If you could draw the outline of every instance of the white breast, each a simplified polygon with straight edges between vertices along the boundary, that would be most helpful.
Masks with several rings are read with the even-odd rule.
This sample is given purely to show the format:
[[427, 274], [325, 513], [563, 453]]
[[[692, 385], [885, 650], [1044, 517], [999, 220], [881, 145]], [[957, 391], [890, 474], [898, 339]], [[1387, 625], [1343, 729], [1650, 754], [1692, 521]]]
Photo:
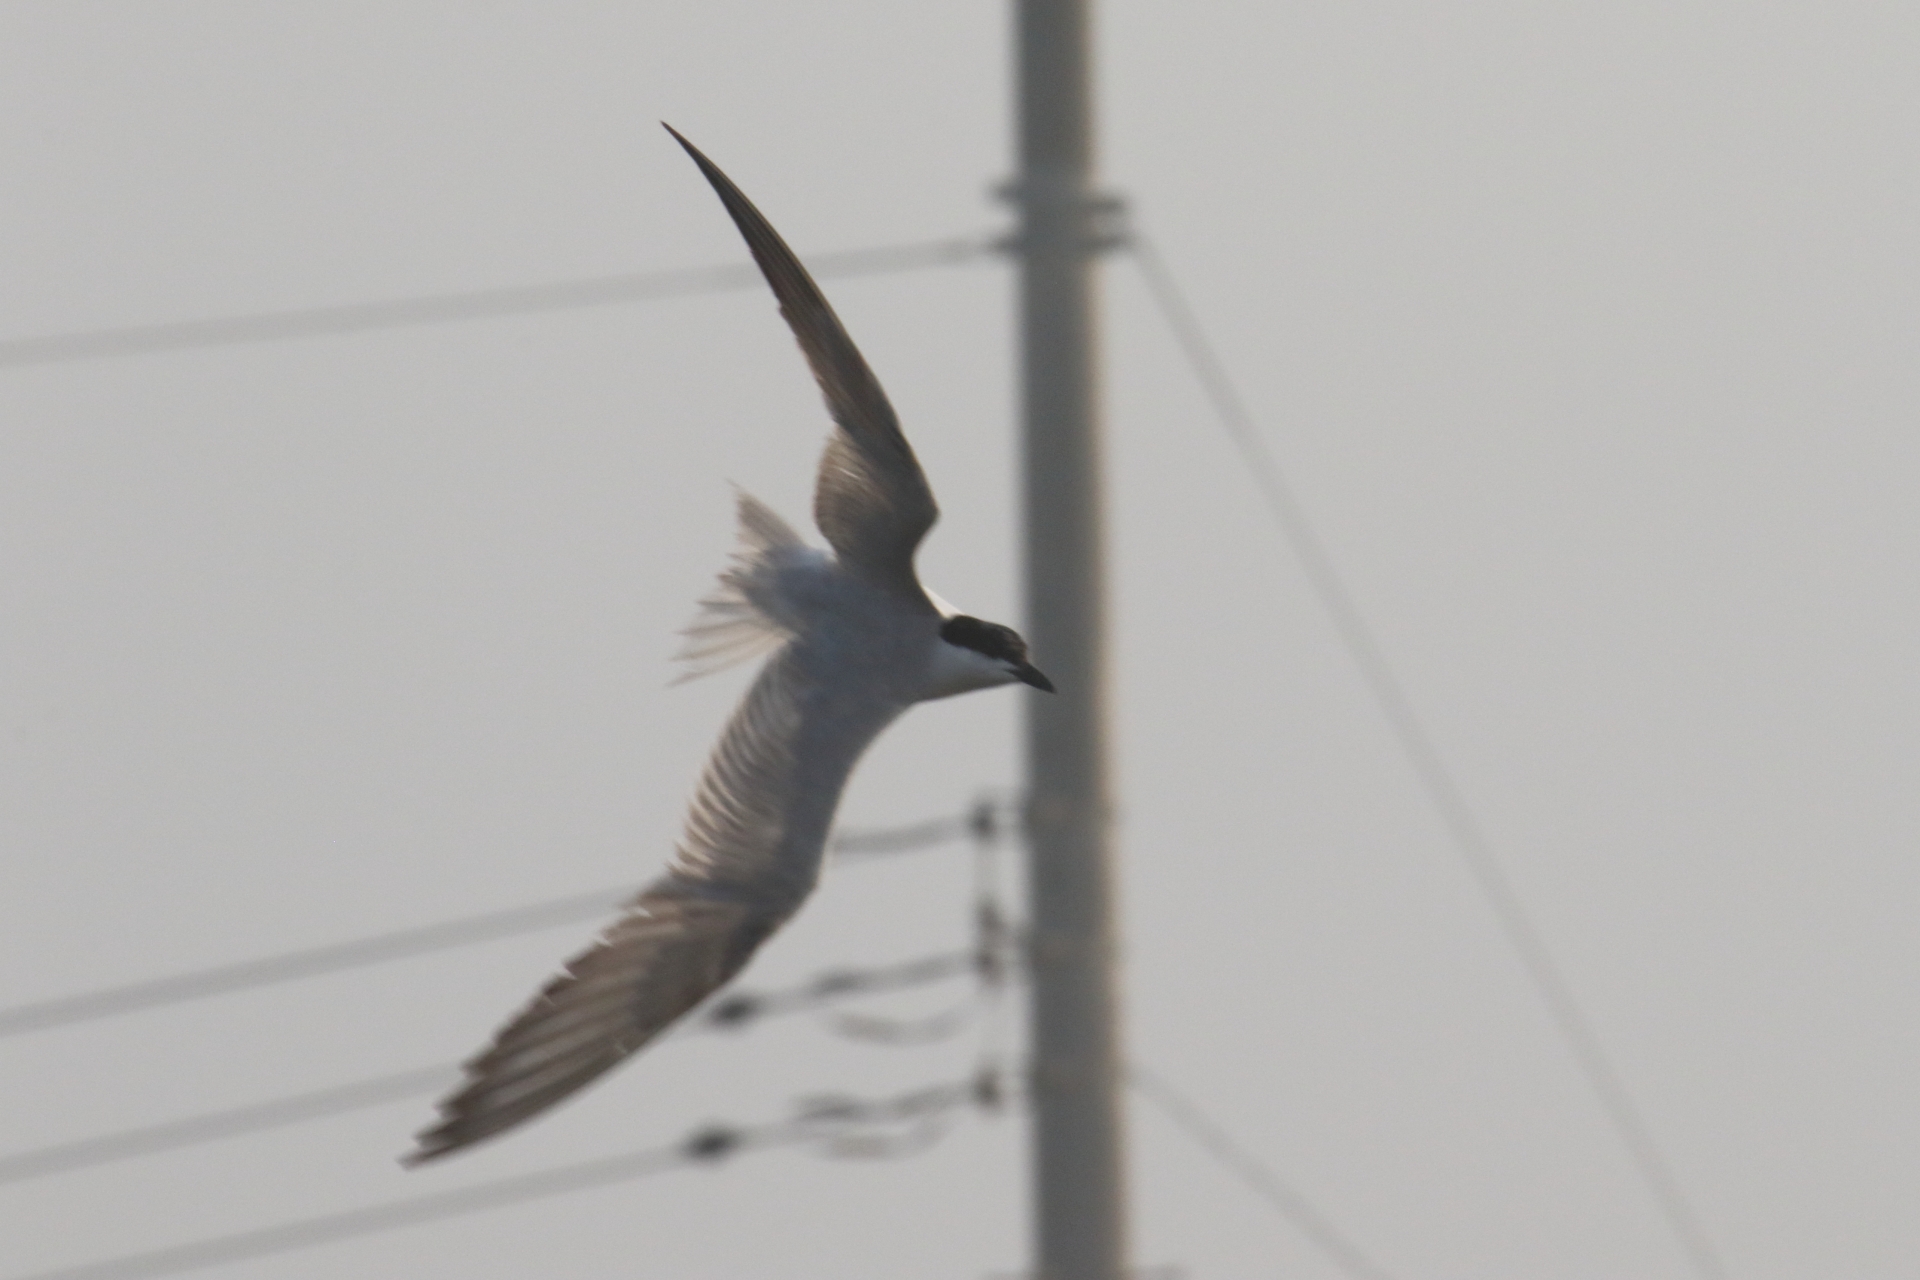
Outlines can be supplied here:
[[934, 700], [976, 690], [1016, 683], [1018, 679], [1002, 661], [988, 657], [976, 651], [951, 644], [935, 636], [929, 666], [929, 691], [920, 697], [920, 701]]

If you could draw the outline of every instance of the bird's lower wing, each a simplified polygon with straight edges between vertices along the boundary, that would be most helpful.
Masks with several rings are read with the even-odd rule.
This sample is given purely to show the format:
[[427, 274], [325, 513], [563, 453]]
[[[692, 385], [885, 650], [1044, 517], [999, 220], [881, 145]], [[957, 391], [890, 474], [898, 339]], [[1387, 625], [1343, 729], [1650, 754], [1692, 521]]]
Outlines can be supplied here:
[[790, 645], [771, 658], [728, 723], [701, 779], [675, 860], [663, 877], [639, 896], [596, 945], [577, 957], [467, 1065], [465, 1084], [441, 1105], [441, 1122], [421, 1135], [411, 1163], [431, 1159], [492, 1136], [541, 1113], [630, 1056], [737, 973], [756, 949], [801, 904], [812, 889], [825, 836], [846, 777], [863, 749], [902, 708], [870, 689], [842, 689], [838, 699], [823, 696]]
[[578, 956], [499, 1032], [491, 1046], [466, 1064], [464, 1085], [440, 1104], [441, 1121], [421, 1134], [406, 1163], [425, 1162], [493, 1136], [554, 1106], [635, 1052], [733, 976], [781, 919], [743, 904], [683, 897], [650, 889], [589, 949]]

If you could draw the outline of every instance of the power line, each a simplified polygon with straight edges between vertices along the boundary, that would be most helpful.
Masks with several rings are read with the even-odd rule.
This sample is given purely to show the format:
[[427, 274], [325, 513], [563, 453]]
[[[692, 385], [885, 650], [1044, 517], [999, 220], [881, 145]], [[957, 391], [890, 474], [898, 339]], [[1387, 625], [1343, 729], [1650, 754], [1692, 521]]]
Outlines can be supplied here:
[[832, 843], [833, 854], [839, 859], [851, 860], [890, 855], [951, 842], [978, 832], [984, 823], [991, 824], [995, 819], [995, 804], [984, 799], [963, 815], [951, 815], [905, 826], [849, 832], [836, 836]]
[[946, 1040], [963, 1030], [979, 1016], [982, 1002], [975, 997], [927, 1016], [915, 1018], [884, 1017], [851, 1012], [838, 1014], [829, 1025], [835, 1033], [845, 1038], [872, 1044], [896, 1046], [920, 1046]]
[[[369, 1108], [442, 1089], [459, 1075], [457, 1063], [373, 1077], [323, 1089], [54, 1145], [0, 1157], [0, 1185], [178, 1149]], [[669, 1038], [705, 1031], [736, 1030], [766, 1017], [803, 1012], [848, 998], [918, 986], [973, 972], [979, 976], [985, 993], [995, 991], [1005, 978], [1008, 938], [996, 911], [975, 921], [979, 934], [972, 950], [934, 954], [890, 965], [824, 970], [802, 984], [766, 991], [742, 990], [724, 994], [668, 1033]], [[861, 857], [929, 847], [960, 833], [969, 833], [986, 848], [1000, 832], [1002, 800], [986, 796], [961, 817], [847, 834], [832, 842], [837, 854], [850, 848]], [[924, 1044], [957, 1032], [976, 1010], [978, 999], [922, 1020], [870, 1019], [833, 1027], [839, 1033], [880, 1043]]]
[[[528, 906], [464, 917], [319, 947], [293, 951], [105, 989], [0, 1009], [0, 1039], [218, 995], [528, 934], [561, 925], [599, 918], [634, 894], [632, 885], [567, 896]], [[843, 848], [852, 860], [923, 849], [954, 841], [977, 828], [981, 806], [965, 815], [902, 827], [849, 832], [834, 839], [836, 857]]]
[[[752, 264], [725, 265], [617, 275], [381, 301], [59, 334], [0, 341], [0, 368], [118, 357], [247, 343], [277, 341], [605, 306], [661, 297], [758, 287], [762, 280]], [[969, 262], [993, 256], [993, 238], [980, 235], [820, 254], [807, 260], [817, 277], [876, 274]]]
[[1707, 1280], [1726, 1280], [1727, 1271], [1593, 1026], [1482, 831], [1481, 825], [1348, 589], [1178, 285], [1152, 243], [1136, 227], [1127, 242], [1152, 297], [1332, 621], [1343, 644], [1380, 707], [1472, 877], [1486, 899], [1640, 1175], [1696, 1271]]
[[[152, 1125], [131, 1128], [0, 1157], [0, 1185], [171, 1151], [340, 1115], [440, 1091], [459, 1078], [459, 1064], [451, 1063], [389, 1074]], [[740, 991], [724, 996], [669, 1033], [668, 1039], [690, 1034], [738, 1030], [765, 1017], [797, 1014], [849, 998], [934, 983], [980, 969], [980, 957], [972, 952], [940, 953], [887, 966], [828, 970], [801, 984], [764, 992]]]
[[8, 1037], [274, 984], [515, 936], [601, 916], [633, 892], [625, 887], [569, 896], [529, 906], [468, 917], [99, 990], [0, 1010], [0, 1039]]
[[876, 1101], [838, 1101], [835, 1108], [813, 1107], [791, 1119], [748, 1126], [717, 1124], [700, 1127], [672, 1146], [635, 1151], [375, 1206], [346, 1211], [15, 1278], [19, 1280], [141, 1280], [320, 1246], [491, 1209], [607, 1186], [644, 1176], [719, 1161], [744, 1152], [830, 1140], [853, 1127], [911, 1123], [977, 1103], [979, 1081], [936, 1085]]
[[[739, 1029], [763, 1017], [802, 1012], [846, 997], [896, 990], [975, 972], [989, 995], [1022, 975], [1012, 929], [1002, 917], [992, 862], [998, 834], [997, 805], [983, 801], [964, 822], [982, 851], [975, 947], [969, 952], [941, 953], [886, 966], [823, 971], [804, 983], [771, 991], [734, 993], [708, 1006], [670, 1036]], [[458, 1064], [443, 1064], [0, 1157], [1, 1185], [322, 1119], [439, 1091], [458, 1077]], [[596, 1174], [606, 1161], [549, 1172], [581, 1179], [544, 1190], [515, 1191], [505, 1184], [491, 1184], [502, 1197], [461, 1207], [412, 1202], [235, 1235], [25, 1278], [29, 1280], [71, 1280], [162, 1275], [392, 1229], [418, 1222], [661, 1171], [675, 1163], [664, 1159], [659, 1169], [634, 1166], [628, 1174]], [[877, 1103], [839, 1094], [803, 1099], [795, 1126], [810, 1126], [820, 1154], [844, 1158], [906, 1158], [926, 1149], [944, 1137], [951, 1112], [963, 1100], [991, 1113], [1010, 1100], [997, 1052], [988, 1044], [971, 1083], [931, 1087]], [[1349, 1274], [1364, 1280], [1391, 1280], [1299, 1193], [1232, 1139], [1162, 1077], [1136, 1063], [1128, 1066], [1128, 1084], [1171, 1117], [1208, 1152], [1265, 1197]], [[640, 1162], [644, 1156], [713, 1159], [749, 1145], [778, 1145], [723, 1126], [708, 1126], [673, 1148], [614, 1159]], [[890, 1043], [916, 1043], [956, 1028], [973, 1005], [916, 1022], [835, 1029]], [[873, 1133], [874, 1125], [910, 1121], [905, 1131]], [[933, 836], [936, 824], [925, 823], [899, 831]], [[873, 846], [904, 847], [875, 836]]]
[[1264, 1198], [1346, 1273], [1358, 1280], [1392, 1280], [1391, 1275], [1371, 1260], [1298, 1191], [1243, 1147], [1163, 1077], [1134, 1061], [1126, 1066], [1127, 1081], [1134, 1091], [1155, 1105], [1205, 1151]]
[[331, 1117], [439, 1091], [459, 1079], [458, 1064], [443, 1065], [389, 1074], [343, 1085], [157, 1124], [132, 1128], [0, 1157], [0, 1186], [279, 1128], [306, 1121]]

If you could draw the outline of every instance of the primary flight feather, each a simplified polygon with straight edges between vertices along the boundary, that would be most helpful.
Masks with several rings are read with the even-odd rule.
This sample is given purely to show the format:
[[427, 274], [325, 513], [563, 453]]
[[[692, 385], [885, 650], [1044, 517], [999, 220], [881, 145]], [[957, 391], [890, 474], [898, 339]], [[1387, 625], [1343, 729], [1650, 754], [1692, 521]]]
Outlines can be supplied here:
[[833, 554], [810, 548], [775, 513], [745, 493], [739, 496], [740, 547], [688, 633], [681, 657], [695, 676], [765, 653], [767, 661], [721, 735], [699, 783], [672, 861], [590, 948], [577, 955], [465, 1067], [465, 1077], [407, 1159], [414, 1164], [462, 1149], [540, 1114], [630, 1056], [737, 974], [758, 947], [798, 909], [816, 883], [829, 826], [851, 768], [876, 735], [914, 703], [1017, 682], [1052, 691], [1014, 630], [939, 607], [919, 583], [913, 563], [916, 548], [939, 516], [931, 489], [880, 385], [810, 275], [758, 210], [704, 154], [668, 127], [713, 187], [753, 254], [821, 389], [834, 425], [815, 482], [814, 517]]

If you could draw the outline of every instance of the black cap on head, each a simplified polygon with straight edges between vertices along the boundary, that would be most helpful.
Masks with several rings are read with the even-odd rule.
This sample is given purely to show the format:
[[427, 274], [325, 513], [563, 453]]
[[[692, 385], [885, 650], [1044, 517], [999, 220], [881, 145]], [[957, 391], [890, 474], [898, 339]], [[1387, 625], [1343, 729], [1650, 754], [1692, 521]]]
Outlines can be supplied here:
[[980, 653], [984, 656], [1008, 663], [1014, 675], [1024, 683], [1047, 692], [1056, 692], [1052, 682], [1029, 662], [1026, 642], [1013, 628], [965, 615], [957, 615], [946, 620], [940, 631], [941, 638], [948, 643]]

